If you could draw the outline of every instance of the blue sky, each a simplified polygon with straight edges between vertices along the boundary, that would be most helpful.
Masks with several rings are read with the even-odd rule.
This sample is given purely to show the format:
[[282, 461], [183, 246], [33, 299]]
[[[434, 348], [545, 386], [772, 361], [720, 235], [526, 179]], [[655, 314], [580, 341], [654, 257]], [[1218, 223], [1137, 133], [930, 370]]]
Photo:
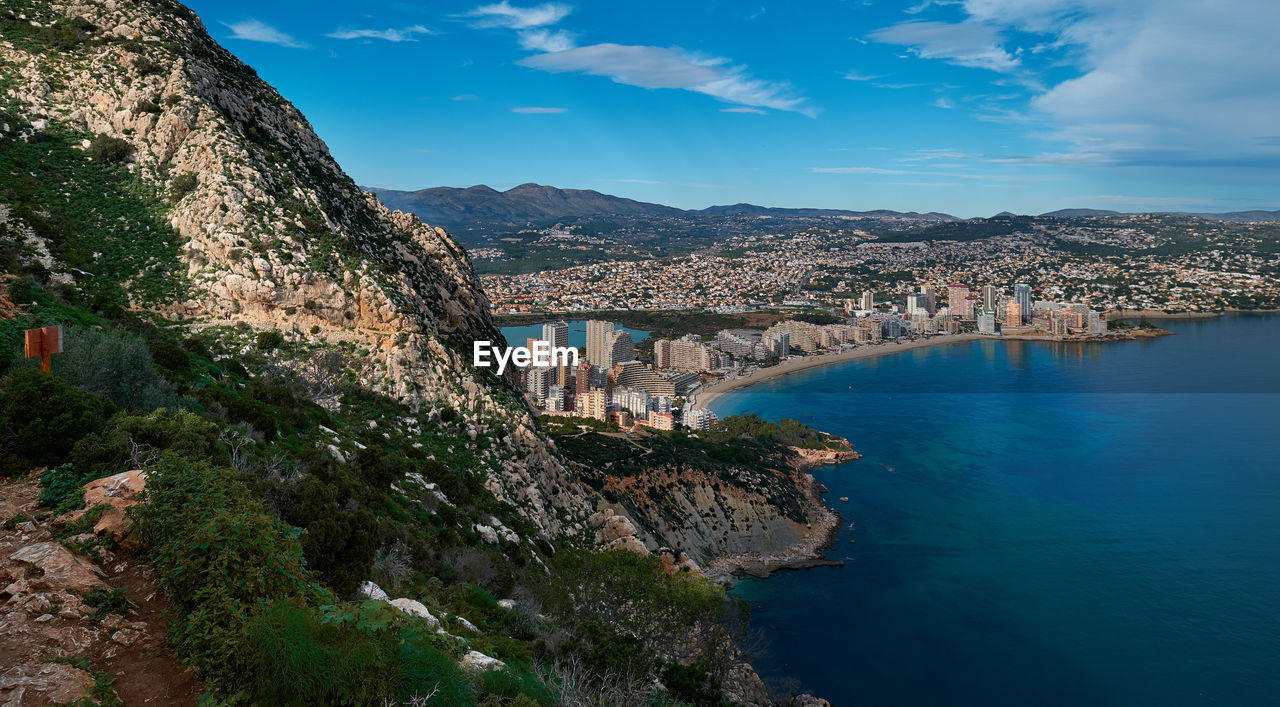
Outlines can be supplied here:
[[730, 2], [611, 1], [566, 3], [470, 2], [259, 2], [195, 0], [191, 4], [212, 34], [304, 112], [344, 168], [361, 184], [404, 189], [485, 184], [501, 190], [525, 182], [589, 189], [689, 208], [740, 202], [777, 206], [946, 211], [961, 216], [986, 216], [1002, 210], [1033, 214], [1064, 207], [1217, 211], [1280, 206], [1280, 4], [1255, 0], [973, 0]]

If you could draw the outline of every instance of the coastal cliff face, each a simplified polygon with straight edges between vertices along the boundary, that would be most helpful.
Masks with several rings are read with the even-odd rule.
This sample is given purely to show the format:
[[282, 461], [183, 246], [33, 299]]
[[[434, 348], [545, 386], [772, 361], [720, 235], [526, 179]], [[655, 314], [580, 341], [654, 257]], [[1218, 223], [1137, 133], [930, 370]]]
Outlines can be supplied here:
[[[839, 463], [859, 457], [846, 443], [838, 449], [779, 448], [765, 463], [716, 465], [670, 461], [662, 464], [604, 465], [604, 470], [575, 465], [589, 485], [599, 488], [603, 496], [615, 504], [617, 513], [626, 513], [636, 542], [661, 555], [690, 560], [710, 576], [723, 580], [739, 571], [762, 576], [778, 568], [813, 566], [839, 526], [839, 515], [823, 503], [822, 488], [806, 470], [819, 465]], [[602, 540], [619, 542], [607, 534]]]
[[[484, 485], [499, 499], [514, 504], [547, 535], [581, 529], [588, 499], [536, 433], [526, 407], [497, 379], [475, 373], [467, 356], [472, 339], [501, 339], [467, 254], [448, 234], [403, 213], [389, 211], [343, 173], [301, 113], [245, 65], [213, 41], [192, 11], [170, 0], [106, 1], [87, 3], [7, 3], [0, 59], [5, 104], [4, 138], [64, 144], [97, 160], [120, 159], [146, 194], [146, 204], [169, 233], [126, 236], [172, 248], [174, 263], [138, 257], [123, 243], [90, 244], [100, 251], [78, 268], [52, 255], [61, 249], [17, 209], [0, 202], [0, 228], [51, 272], [51, 282], [79, 283], [110, 268], [119, 273], [128, 308], [187, 318], [193, 329], [210, 324], [239, 323], [353, 351], [346, 362], [363, 385], [420, 409], [454, 409], [471, 435], [501, 439], [502, 458], [494, 461]], [[154, 289], [138, 284], [162, 280]]]
[[615, 495], [639, 523], [642, 534], [655, 544], [685, 554], [697, 562], [709, 576], [723, 579], [739, 571], [764, 576], [774, 569], [804, 565], [814, 560], [839, 524], [839, 515], [824, 505], [818, 486], [810, 474], [791, 470], [760, 473], [742, 472], [744, 477], [732, 481], [694, 468], [649, 468], [638, 476], [613, 480], [606, 486], [607, 494]]

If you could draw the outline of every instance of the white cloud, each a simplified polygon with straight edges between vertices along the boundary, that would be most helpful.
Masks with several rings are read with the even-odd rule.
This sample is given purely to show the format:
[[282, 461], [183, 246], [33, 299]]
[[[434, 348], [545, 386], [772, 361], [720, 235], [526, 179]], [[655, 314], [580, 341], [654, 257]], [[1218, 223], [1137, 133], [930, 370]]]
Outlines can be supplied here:
[[849, 71], [844, 76], [845, 79], [853, 81], [872, 81], [881, 77], [874, 75], [868, 75], [853, 71]]
[[950, 23], [930, 21], [909, 21], [874, 31], [867, 37], [881, 43], [907, 46], [914, 55], [927, 59], [941, 59], [957, 65], [1009, 73], [1019, 67], [1019, 61], [1002, 47], [1003, 42], [996, 27], [983, 22], [969, 21], [958, 23]]
[[721, 109], [721, 112], [735, 113], [766, 114], [766, 112], [758, 108], [746, 106], [736, 106], [732, 107]]
[[308, 45], [269, 25], [253, 18], [250, 18], [239, 22], [223, 24], [232, 30], [232, 38], [274, 44], [291, 48], [306, 48]]
[[542, 52], [556, 52], [565, 51], [573, 48], [575, 43], [572, 33], [561, 30], [536, 29], [519, 32], [519, 41], [522, 48], [528, 50]]
[[946, 109], [953, 109], [955, 106], [952, 101], [945, 97], [940, 97], [934, 101], [934, 106], [936, 107]]
[[[1275, 39], [1280, 22], [1280, 10], [1275, 3], [1252, 0], [1125, 0], [963, 0], [963, 22], [906, 22], [872, 33], [873, 40], [909, 46], [915, 55], [1004, 72], [1033, 93], [1025, 109], [995, 109], [986, 105], [984, 118], [1021, 126], [1041, 138], [1069, 146], [1038, 155], [1003, 159], [1013, 163], [1084, 166], [1110, 164], [1156, 167], [1253, 167], [1273, 170], [1280, 162], [1280, 91], [1280, 45]], [[1075, 77], [1059, 79], [1063, 66], [1077, 69]], [[1033, 80], [1037, 70], [1051, 80], [1042, 85]]]
[[430, 30], [420, 25], [415, 25], [399, 29], [389, 28], [384, 30], [364, 29], [340, 29], [325, 35], [331, 38], [346, 40], [355, 39], [381, 39], [392, 42], [417, 41], [414, 35], [423, 34], [433, 34]]
[[474, 94], [459, 94], [451, 97], [451, 100], [456, 101], [472, 101], [477, 100], [478, 97]]
[[522, 114], [560, 114], [569, 112], [567, 108], [555, 107], [523, 106], [521, 107], [515, 107], [511, 109], [512, 112]]
[[521, 30], [549, 26], [557, 23], [573, 10], [570, 6], [557, 3], [547, 3], [525, 8], [516, 7], [505, 1], [479, 7], [467, 14], [468, 16], [478, 18], [473, 25], [477, 27], [502, 27]]
[[687, 90], [711, 96], [730, 103], [753, 107], [799, 112], [812, 117], [815, 113], [803, 98], [795, 97], [787, 84], [754, 79], [747, 74], [744, 67], [730, 65], [727, 59], [701, 56], [676, 48], [605, 43], [527, 57], [516, 63], [524, 66], [554, 73], [572, 72], [607, 77], [618, 83], [647, 88], [670, 88]]

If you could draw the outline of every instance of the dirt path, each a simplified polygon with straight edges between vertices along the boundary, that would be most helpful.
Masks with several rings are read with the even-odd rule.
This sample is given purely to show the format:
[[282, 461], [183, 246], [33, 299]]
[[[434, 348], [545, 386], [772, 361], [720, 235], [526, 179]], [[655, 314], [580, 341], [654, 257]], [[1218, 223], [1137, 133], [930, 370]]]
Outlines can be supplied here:
[[[39, 489], [33, 479], [0, 482], [0, 704], [21, 706], [73, 701], [84, 696], [99, 700], [113, 692], [126, 705], [194, 705], [203, 688], [193, 671], [180, 664], [169, 647], [163, 615], [166, 603], [149, 577], [149, 570], [137, 559], [128, 555], [107, 553], [97, 562], [67, 550], [55, 536], [67, 533], [47, 511], [37, 507]], [[132, 607], [94, 619], [96, 609], [82, 600], [94, 585], [121, 589]]]

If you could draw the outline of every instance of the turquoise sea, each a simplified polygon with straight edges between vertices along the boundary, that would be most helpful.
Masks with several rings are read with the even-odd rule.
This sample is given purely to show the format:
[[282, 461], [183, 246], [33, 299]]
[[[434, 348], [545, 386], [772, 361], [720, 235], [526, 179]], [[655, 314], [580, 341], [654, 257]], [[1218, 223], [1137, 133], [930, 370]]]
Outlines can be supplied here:
[[800, 372], [730, 393], [713, 404], [720, 416], [751, 412], [770, 419], [790, 417], [849, 438], [865, 458], [815, 472], [846, 522], [828, 556], [845, 564], [739, 581], [733, 592], [751, 603], [756, 667], [768, 683], [811, 691], [841, 705], [1280, 705], [1280, 315], [1238, 315], [1213, 319], [1161, 321], [1176, 335], [1152, 340], [1091, 345], [983, 341], [935, 347]]

